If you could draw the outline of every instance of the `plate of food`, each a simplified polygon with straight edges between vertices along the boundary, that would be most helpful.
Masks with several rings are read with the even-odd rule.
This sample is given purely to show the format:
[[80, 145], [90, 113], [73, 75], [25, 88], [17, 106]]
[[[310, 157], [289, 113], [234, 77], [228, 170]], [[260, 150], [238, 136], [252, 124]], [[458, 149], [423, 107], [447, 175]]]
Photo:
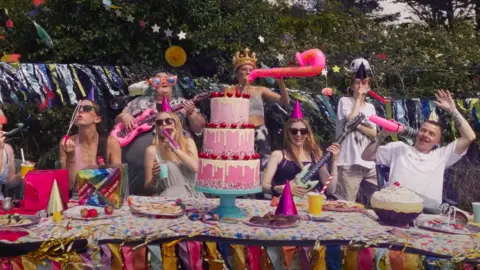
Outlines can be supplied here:
[[353, 212], [360, 211], [364, 209], [364, 205], [354, 202], [346, 201], [342, 200], [338, 200], [336, 201], [328, 201], [324, 202], [322, 209], [326, 211], [345, 212]]
[[250, 226], [263, 227], [265, 227], [273, 229], [281, 229], [294, 227], [298, 225], [299, 218], [298, 216], [294, 216], [276, 215], [275, 215], [271, 213], [264, 215], [263, 217], [259, 216], [255, 216], [251, 218], [247, 221], [244, 221], [244, 223]]
[[25, 228], [33, 225], [38, 224], [41, 218], [39, 216], [29, 215], [22, 215], [15, 213], [16, 214], [1, 215], [0, 218], [0, 227], [13, 228], [18, 227]]
[[184, 215], [186, 208], [184, 204], [178, 200], [164, 200], [166, 201], [152, 202], [130, 202], [129, 206], [132, 212], [133, 213], [146, 215], [158, 217], [179, 217]]
[[446, 233], [453, 234], [457, 234], [468, 235], [473, 234], [480, 233], [480, 227], [470, 224], [465, 224], [458, 222], [453, 222], [453, 220], [449, 221], [447, 217], [441, 216], [437, 216], [435, 217], [421, 217], [416, 221], [416, 225], [420, 228], [433, 231]]
[[115, 209], [109, 205], [104, 207], [100, 207], [83, 205], [79, 205], [74, 207], [70, 208], [63, 212], [63, 216], [66, 218], [70, 218], [80, 220], [91, 220], [108, 219], [120, 216], [122, 214], [120, 210]]

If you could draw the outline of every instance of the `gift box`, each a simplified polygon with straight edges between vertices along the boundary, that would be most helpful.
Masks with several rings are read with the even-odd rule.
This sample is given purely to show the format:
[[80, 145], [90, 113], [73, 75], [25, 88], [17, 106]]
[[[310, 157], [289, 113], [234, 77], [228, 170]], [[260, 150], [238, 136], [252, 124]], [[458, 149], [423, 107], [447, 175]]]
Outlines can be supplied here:
[[66, 208], [69, 197], [69, 174], [67, 169], [60, 169], [58, 170], [41, 170], [31, 171], [24, 177], [24, 195], [23, 208], [27, 210], [42, 210], [46, 209], [50, 198], [50, 195], [54, 181], [56, 179], [61, 196], [62, 202]]
[[78, 203], [81, 205], [85, 205], [102, 206], [111, 205], [116, 208], [120, 208], [126, 200], [128, 196], [128, 179], [127, 166], [125, 163], [120, 165], [112, 165], [86, 168], [78, 171], [77, 175], [78, 191]]

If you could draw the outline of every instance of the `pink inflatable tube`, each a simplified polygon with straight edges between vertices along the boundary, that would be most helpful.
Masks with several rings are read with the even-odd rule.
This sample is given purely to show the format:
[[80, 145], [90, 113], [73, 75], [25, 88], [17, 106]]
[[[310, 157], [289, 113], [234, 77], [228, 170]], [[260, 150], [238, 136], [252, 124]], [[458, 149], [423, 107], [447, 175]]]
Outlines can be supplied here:
[[404, 127], [404, 126], [400, 124], [383, 118], [375, 115], [373, 115], [369, 117], [369, 121], [370, 121], [383, 128], [391, 132], [401, 133], [403, 131]]
[[168, 131], [167, 131], [164, 129], [162, 129], [162, 132], [164, 136], [168, 139], [175, 148], [179, 148], [180, 147], [171, 136]]
[[322, 71], [326, 64], [325, 55], [318, 49], [312, 49], [296, 54], [296, 59], [300, 67], [270, 68], [272, 69], [256, 69], [252, 71], [249, 75], [249, 81], [252, 82], [257, 78], [266, 77], [273, 77], [277, 78], [286, 77], [309, 77], [318, 75]]

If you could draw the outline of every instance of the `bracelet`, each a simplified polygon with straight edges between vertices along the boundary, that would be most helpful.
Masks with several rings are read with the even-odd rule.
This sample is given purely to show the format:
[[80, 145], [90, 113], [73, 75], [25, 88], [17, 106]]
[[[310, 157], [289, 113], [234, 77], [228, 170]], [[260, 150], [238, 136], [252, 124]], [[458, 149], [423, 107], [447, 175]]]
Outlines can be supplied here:
[[71, 161], [67, 159], [66, 162], [69, 163], [76, 163], [76, 160], [72, 161]]

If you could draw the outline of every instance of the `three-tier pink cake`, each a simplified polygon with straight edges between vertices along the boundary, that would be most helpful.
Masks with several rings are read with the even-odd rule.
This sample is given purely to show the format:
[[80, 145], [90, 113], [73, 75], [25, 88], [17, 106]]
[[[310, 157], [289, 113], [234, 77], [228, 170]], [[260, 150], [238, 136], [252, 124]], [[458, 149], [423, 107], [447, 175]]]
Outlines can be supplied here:
[[232, 93], [224, 94], [215, 92], [212, 95], [210, 103], [211, 107], [211, 122], [207, 123], [204, 133], [203, 148], [199, 155], [199, 170], [197, 176], [197, 186], [204, 188], [211, 188], [227, 190], [244, 190], [258, 188], [260, 183], [260, 155], [254, 151], [255, 130], [253, 125], [248, 124], [249, 110], [249, 94]]

